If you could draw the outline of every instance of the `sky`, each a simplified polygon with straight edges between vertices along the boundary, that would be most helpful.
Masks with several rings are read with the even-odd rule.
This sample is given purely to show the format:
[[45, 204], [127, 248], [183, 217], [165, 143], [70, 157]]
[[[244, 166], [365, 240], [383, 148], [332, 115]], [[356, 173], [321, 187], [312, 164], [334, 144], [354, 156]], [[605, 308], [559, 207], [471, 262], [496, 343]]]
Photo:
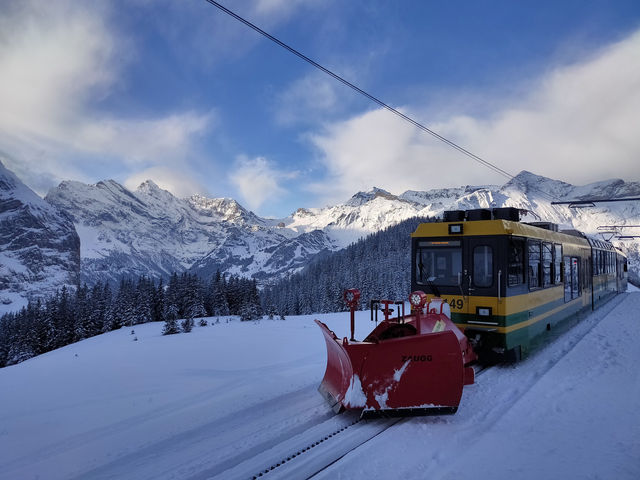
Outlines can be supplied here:
[[[132, 189], [148, 178], [181, 198], [197, 193], [213, 197], [231, 197], [261, 216], [285, 217], [300, 207], [320, 207], [345, 201], [355, 193], [379, 187], [394, 193], [465, 185], [502, 184], [508, 179], [464, 156], [324, 74], [203, 0], [120, 0], [87, 2], [79, 0], [6, 0], [0, 3], [0, 161], [41, 196], [64, 179], [92, 183], [111, 178]], [[640, 3], [635, 0], [565, 0], [526, 2], [503, 0], [452, 1], [323, 0], [221, 0], [225, 6], [377, 98], [513, 175], [525, 170], [578, 185], [611, 178], [640, 181]]]

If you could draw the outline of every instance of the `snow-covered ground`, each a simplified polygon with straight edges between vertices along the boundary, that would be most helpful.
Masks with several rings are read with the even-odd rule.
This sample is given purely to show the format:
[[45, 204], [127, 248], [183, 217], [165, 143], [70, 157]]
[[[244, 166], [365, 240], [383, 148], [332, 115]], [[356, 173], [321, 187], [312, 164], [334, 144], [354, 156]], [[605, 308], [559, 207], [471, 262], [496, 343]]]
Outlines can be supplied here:
[[[104, 334], [0, 370], [0, 479], [130, 478], [134, 479], [231, 478], [236, 464], [254, 462], [258, 473], [264, 451], [314, 435], [321, 426], [338, 429], [351, 417], [333, 415], [316, 390], [324, 372], [326, 357], [324, 341], [313, 319], [317, 317], [340, 335], [348, 335], [348, 314], [329, 314], [245, 323], [221, 319], [219, 324], [195, 328], [191, 333], [162, 337], [162, 324], [144, 324]], [[457, 415], [403, 419], [318, 474], [319, 478], [383, 478], [478, 479], [548, 478], [640, 479], [640, 376], [637, 365], [640, 359], [640, 292], [621, 295], [531, 358], [515, 366], [493, 368], [484, 372], [473, 386], [467, 386]], [[371, 327], [367, 312], [358, 312], [356, 337], [363, 338]]]

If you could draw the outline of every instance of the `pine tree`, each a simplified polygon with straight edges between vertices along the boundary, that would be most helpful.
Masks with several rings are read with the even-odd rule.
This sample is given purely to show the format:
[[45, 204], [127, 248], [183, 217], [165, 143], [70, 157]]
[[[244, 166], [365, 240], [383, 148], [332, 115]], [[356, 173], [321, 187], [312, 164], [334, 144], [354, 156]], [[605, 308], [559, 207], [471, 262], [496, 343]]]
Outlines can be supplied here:
[[181, 327], [183, 332], [188, 333], [192, 330], [194, 323], [193, 319], [189, 318], [185, 318], [181, 323]]
[[157, 322], [164, 320], [165, 294], [165, 289], [162, 278], [160, 278], [157, 288], [154, 288], [152, 292], [151, 311], [151, 321]]
[[165, 322], [162, 333], [164, 335], [174, 334], [179, 333], [179, 328], [177, 320], [178, 317], [177, 312], [177, 308], [172, 304], [168, 305], [164, 314]]
[[88, 294], [88, 288], [85, 284], [76, 289], [74, 307], [76, 320], [74, 326], [73, 341], [75, 342], [81, 340], [90, 336], [91, 328], [91, 319]]

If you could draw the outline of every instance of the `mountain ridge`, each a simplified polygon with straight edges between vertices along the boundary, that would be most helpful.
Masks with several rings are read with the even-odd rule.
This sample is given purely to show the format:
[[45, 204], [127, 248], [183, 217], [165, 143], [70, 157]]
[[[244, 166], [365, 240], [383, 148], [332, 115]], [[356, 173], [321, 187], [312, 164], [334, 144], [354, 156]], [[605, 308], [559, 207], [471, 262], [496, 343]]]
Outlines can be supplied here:
[[66, 285], [73, 286], [78, 284], [80, 273], [80, 239], [69, 216], [42, 199], [22, 182], [0, 162], [0, 308], [22, 307], [28, 299], [41, 298]]
[[[587, 211], [551, 205], [550, 194], [555, 200], [640, 195], [640, 183], [614, 179], [578, 186], [545, 177], [524, 170], [503, 185], [471, 185], [422, 191], [408, 190], [398, 196], [376, 186], [366, 192], [358, 192], [343, 203], [321, 208], [300, 208], [285, 218], [261, 218], [231, 198], [210, 198], [200, 195], [178, 198], [149, 179], [132, 191], [113, 180], [105, 180], [92, 184], [66, 180], [51, 189], [42, 202], [72, 221], [80, 240], [79, 281], [91, 284], [99, 281], [115, 283], [123, 277], [166, 277], [175, 271], [211, 275], [217, 270], [258, 280], [261, 284], [269, 283], [304, 268], [318, 256], [339, 250], [363, 237], [413, 217], [436, 217], [446, 210], [501, 207], [510, 206], [533, 212], [532, 221], [542, 219], [596, 235], [599, 224], [640, 223], [640, 204], [601, 204]], [[640, 265], [639, 242], [628, 242], [620, 245], [629, 255], [634, 273]]]

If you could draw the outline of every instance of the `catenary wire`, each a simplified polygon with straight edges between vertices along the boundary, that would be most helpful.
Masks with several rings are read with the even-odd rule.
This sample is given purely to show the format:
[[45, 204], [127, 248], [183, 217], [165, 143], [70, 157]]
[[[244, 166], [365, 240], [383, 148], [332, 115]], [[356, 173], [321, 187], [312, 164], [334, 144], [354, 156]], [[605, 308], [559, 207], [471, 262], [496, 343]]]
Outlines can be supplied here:
[[[427, 133], [475, 161], [501, 175], [513, 180], [517, 180], [514, 176], [496, 165], [484, 159], [445, 137], [430, 129], [421, 123], [415, 120], [353, 84], [342, 77], [316, 62], [300, 52], [257, 26], [214, 0], [205, 0], [210, 4], [234, 18], [311, 65], [387, 110], [413, 125], [419, 129]], [[536, 190], [552, 201], [555, 197], [537, 187], [528, 184], [529, 188]]]

